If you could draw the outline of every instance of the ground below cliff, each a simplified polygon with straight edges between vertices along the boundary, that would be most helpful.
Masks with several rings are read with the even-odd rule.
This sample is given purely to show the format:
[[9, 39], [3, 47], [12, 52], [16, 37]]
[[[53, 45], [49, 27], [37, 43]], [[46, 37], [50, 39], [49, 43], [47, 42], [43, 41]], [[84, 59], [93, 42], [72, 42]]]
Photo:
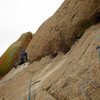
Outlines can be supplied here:
[[[35, 61], [30, 64], [28, 64], [28, 63], [18, 67], [17, 69], [12, 69], [0, 82], [0, 100], [28, 100], [28, 96], [30, 96], [32, 100], [100, 100], [100, 67], [99, 56], [98, 52], [96, 48], [98, 46], [100, 46], [100, 24], [96, 24], [98, 25], [94, 25], [87, 29], [81, 38], [77, 40], [68, 53], [65, 54], [61, 52], [59, 52], [57, 56], [53, 58], [49, 55], [43, 58], [39, 61]], [[29, 93], [29, 89], [31, 89], [30, 94]], [[28, 85], [32, 84], [31, 85], [31, 86]]]

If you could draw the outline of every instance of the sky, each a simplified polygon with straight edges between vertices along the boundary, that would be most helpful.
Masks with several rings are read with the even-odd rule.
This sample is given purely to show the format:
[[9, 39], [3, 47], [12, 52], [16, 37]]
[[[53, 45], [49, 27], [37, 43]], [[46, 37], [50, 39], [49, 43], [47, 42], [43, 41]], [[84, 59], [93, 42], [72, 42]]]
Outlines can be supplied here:
[[30, 31], [33, 33], [35, 33], [41, 24], [47, 19], [55, 13], [55, 12], [60, 6], [63, 2], [65, 0], [0, 0], [0, 56], [6, 51], [9, 46], [13, 43], [20, 37], [22, 33]]

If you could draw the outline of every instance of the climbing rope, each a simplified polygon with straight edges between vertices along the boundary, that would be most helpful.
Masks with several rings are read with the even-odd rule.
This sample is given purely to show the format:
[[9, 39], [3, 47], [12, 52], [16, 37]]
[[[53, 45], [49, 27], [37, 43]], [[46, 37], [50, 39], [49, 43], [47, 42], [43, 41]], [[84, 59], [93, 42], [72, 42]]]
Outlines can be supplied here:
[[31, 100], [31, 86], [33, 74], [32, 75], [29, 82], [29, 90], [28, 88], [29, 91], [28, 96], [28, 100]]
[[30, 73], [31, 74], [31, 78], [29, 80], [29, 84], [28, 91], [28, 95], [27, 100], [31, 100], [31, 86], [33, 74], [34, 72], [26, 70], [25, 68], [24, 71]]
[[98, 50], [99, 61], [100, 63], [100, 47], [99, 45], [96, 49]]
[[[98, 51], [99, 63], [100, 61], [100, 46], [97, 46], [96, 48]], [[100, 41], [100, 32], [99, 32], [96, 37], [96, 42], [99, 41]]]
[[[29, 81], [29, 84], [28, 91], [29, 89], [28, 94], [27, 100], [31, 100], [31, 88], [32, 84], [31, 86], [32, 80], [32, 79], [34, 72], [36, 72], [38, 70], [34, 71], [30, 71], [25, 69], [23, 70], [31, 74], [31, 77]], [[41, 81], [37, 81], [35, 83], [39, 82]]]

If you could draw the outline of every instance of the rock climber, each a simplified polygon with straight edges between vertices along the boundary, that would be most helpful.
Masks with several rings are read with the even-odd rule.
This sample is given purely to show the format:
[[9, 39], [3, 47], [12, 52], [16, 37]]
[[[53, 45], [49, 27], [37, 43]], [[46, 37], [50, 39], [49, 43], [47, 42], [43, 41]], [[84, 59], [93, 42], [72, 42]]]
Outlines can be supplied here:
[[16, 66], [26, 63], [28, 60], [27, 53], [23, 48], [20, 54], [20, 57], [18, 61], [14, 66], [16, 68], [18, 67]]

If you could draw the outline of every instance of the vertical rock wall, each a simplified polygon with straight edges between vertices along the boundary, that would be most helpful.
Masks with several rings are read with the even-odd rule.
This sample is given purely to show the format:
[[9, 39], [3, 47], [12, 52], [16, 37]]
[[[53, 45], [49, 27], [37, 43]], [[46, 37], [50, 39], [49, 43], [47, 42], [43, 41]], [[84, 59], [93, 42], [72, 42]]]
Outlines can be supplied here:
[[65, 0], [63, 4], [61, 6], [56, 12], [56, 13], [47, 20], [41, 25], [37, 31], [35, 36], [34, 36], [27, 49], [29, 55], [30, 61], [31, 61], [42, 58], [43, 57], [47, 55], [52, 54], [52, 55], [59, 52], [60, 51], [67, 52], [78, 38], [82, 37], [81, 36], [88, 27], [99, 22], [100, 20], [100, 0]]

